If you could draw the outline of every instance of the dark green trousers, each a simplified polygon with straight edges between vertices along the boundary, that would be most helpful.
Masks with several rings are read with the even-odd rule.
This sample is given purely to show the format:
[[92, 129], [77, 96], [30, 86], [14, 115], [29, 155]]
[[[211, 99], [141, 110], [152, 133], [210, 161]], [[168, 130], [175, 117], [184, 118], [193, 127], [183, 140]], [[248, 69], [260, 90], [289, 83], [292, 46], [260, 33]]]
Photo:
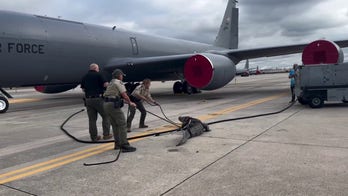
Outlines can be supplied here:
[[141, 126], [145, 125], [146, 111], [142, 102], [138, 101], [140, 102], [135, 102], [136, 106], [136, 107], [129, 106], [128, 111], [129, 109], [129, 115], [127, 117], [127, 128], [131, 128], [132, 121], [134, 118], [136, 112], [136, 108], [137, 109], [141, 112], [139, 126]]
[[121, 146], [125, 145], [129, 145], [127, 138], [126, 121], [125, 116], [121, 108], [114, 108], [114, 103], [112, 102], [105, 102], [104, 105], [104, 110], [105, 112], [108, 116], [113, 129], [114, 138], [117, 145]]
[[94, 140], [97, 138], [98, 134], [97, 126], [96, 124], [98, 117], [98, 113], [101, 115], [102, 119], [103, 135], [105, 136], [110, 134], [110, 123], [108, 118], [104, 111], [103, 103], [104, 103], [103, 99], [101, 98], [86, 98], [86, 105], [89, 122], [89, 131], [91, 139]]

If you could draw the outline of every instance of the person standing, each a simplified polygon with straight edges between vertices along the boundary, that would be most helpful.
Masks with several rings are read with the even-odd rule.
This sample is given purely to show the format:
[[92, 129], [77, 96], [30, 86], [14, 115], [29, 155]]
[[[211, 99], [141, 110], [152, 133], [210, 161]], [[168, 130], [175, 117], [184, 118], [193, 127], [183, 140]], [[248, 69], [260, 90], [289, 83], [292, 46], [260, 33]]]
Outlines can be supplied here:
[[97, 141], [102, 138], [98, 135], [98, 130], [97, 125], [98, 113], [102, 117], [103, 133], [103, 139], [108, 139], [112, 138], [112, 134], [110, 134], [110, 124], [109, 120], [104, 111], [103, 105], [104, 101], [102, 96], [105, 88], [108, 84], [108, 83], [103, 76], [99, 71], [99, 65], [95, 63], [90, 64], [88, 73], [83, 77], [81, 83], [81, 87], [85, 94], [85, 103], [87, 110], [88, 119], [89, 123], [89, 133], [92, 141]]
[[131, 94], [131, 100], [135, 101], [136, 107], [129, 106], [129, 115], [127, 118], [127, 132], [131, 132], [131, 125], [137, 108], [141, 113], [139, 125], [139, 128], [146, 128], [149, 126], [145, 125], [146, 111], [143, 104], [143, 100], [154, 104], [157, 105], [157, 102], [154, 101], [151, 96], [149, 89], [151, 84], [151, 80], [149, 79], [144, 79], [141, 85], [136, 87], [132, 93]]
[[291, 93], [292, 97], [290, 103], [295, 102], [295, 91], [294, 93], [295, 84], [296, 74], [297, 64], [294, 64], [292, 69], [290, 70], [289, 74], [290, 84]]
[[121, 109], [123, 106], [123, 100], [131, 106], [135, 107], [135, 103], [131, 102], [127, 94], [126, 89], [122, 81], [124, 74], [121, 69], [115, 69], [112, 74], [113, 79], [110, 82], [104, 94], [104, 109], [107, 115], [109, 116], [111, 125], [112, 125], [114, 135], [115, 143], [114, 149], [121, 149], [122, 152], [132, 152], [136, 151], [136, 148], [130, 145], [127, 139], [126, 122], [125, 115]]
[[98, 64], [92, 63], [89, 67], [89, 71], [82, 79], [81, 83], [81, 87], [85, 94], [85, 104], [87, 111], [89, 122], [89, 129], [90, 137], [92, 141], [97, 141], [101, 139], [101, 136], [98, 135], [97, 125], [96, 124], [98, 116], [98, 112], [101, 115], [102, 119], [103, 135], [103, 139], [108, 139], [112, 138], [112, 134], [110, 134], [110, 124], [109, 120], [104, 111], [103, 104], [103, 99], [102, 97], [104, 90], [108, 83], [99, 71], [99, 67]]

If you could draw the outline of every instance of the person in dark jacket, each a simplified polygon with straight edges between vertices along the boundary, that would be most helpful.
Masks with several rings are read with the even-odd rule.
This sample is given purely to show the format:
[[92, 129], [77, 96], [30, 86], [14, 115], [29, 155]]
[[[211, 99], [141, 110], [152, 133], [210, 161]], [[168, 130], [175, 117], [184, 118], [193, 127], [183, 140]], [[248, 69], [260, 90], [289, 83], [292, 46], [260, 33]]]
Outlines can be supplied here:
[[92, 141], [97, 141], [101, 139], [101, 136], [98, 135], [98, 131], [96, 123], [99, 114], [101, 115], [102, 119], [103, 135], [103, 139], [108, 139], [112, 138], [112, 134], [110, 134], [110, 123], [108, 118], [104, 111], [103, 105], [104, 101], [103, 102], [103, 97], [104, 90], [108, 83], [101, 73], [99, 73], [99, 68], [98, 64], [92, 63], [89, 68], [88, 72], [82, 79], [81, 83], [81, 87], [85, 94], [85, 104], [87, 111], [89, 122], [89, 129], [90, 137]]

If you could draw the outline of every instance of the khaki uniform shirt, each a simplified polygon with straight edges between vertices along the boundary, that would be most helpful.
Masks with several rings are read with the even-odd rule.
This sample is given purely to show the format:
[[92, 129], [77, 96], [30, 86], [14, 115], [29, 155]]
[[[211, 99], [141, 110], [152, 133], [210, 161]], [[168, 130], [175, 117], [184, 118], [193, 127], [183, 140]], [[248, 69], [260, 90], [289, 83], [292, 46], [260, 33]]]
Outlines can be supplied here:
[[[134, 90], [131, 95], [137, 97], [137, 95], [140, 95], [145, 97], [151, 101], [153, 101], [152, 97], [151, 96], [149, 89], [146, 89], [144, 85], [139, 85], [141, 86], [137, 86]], [[142, 99], [141, 101], [143, 101]]]
[[104, 97], [110, 97], [110, 98], [118, 96], [121, 97], [121, 94], [127, 91], [126, 90], [126, 89], [122, 81], [121, 81], [117, 79], [112, 79], [107, 87], [107, 88], [104, 94]]

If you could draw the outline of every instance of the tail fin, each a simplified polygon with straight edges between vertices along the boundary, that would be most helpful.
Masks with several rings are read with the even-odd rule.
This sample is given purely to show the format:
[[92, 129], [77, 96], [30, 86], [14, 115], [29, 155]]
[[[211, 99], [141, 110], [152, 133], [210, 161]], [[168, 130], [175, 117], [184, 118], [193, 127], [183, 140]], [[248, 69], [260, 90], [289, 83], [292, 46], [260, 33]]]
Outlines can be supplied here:
[[249, 59], [246, 59], [246, 61], [244, 69], [249, 71]]
[[238, 47], [238, 25], [239, 11], [236, 5], [239, 2], [236, 0], [229, 0], [221, 26], [215, 41], [214, 45], [217, 46], [230, 49], [237, 49]]
[[236, 73], [236, 75], [249, 76], [250, 69], [249, 68], [249, 59], [246, 59], [246, 60], [244, 68], [240, 69], [241, 68], [237, 68]]

